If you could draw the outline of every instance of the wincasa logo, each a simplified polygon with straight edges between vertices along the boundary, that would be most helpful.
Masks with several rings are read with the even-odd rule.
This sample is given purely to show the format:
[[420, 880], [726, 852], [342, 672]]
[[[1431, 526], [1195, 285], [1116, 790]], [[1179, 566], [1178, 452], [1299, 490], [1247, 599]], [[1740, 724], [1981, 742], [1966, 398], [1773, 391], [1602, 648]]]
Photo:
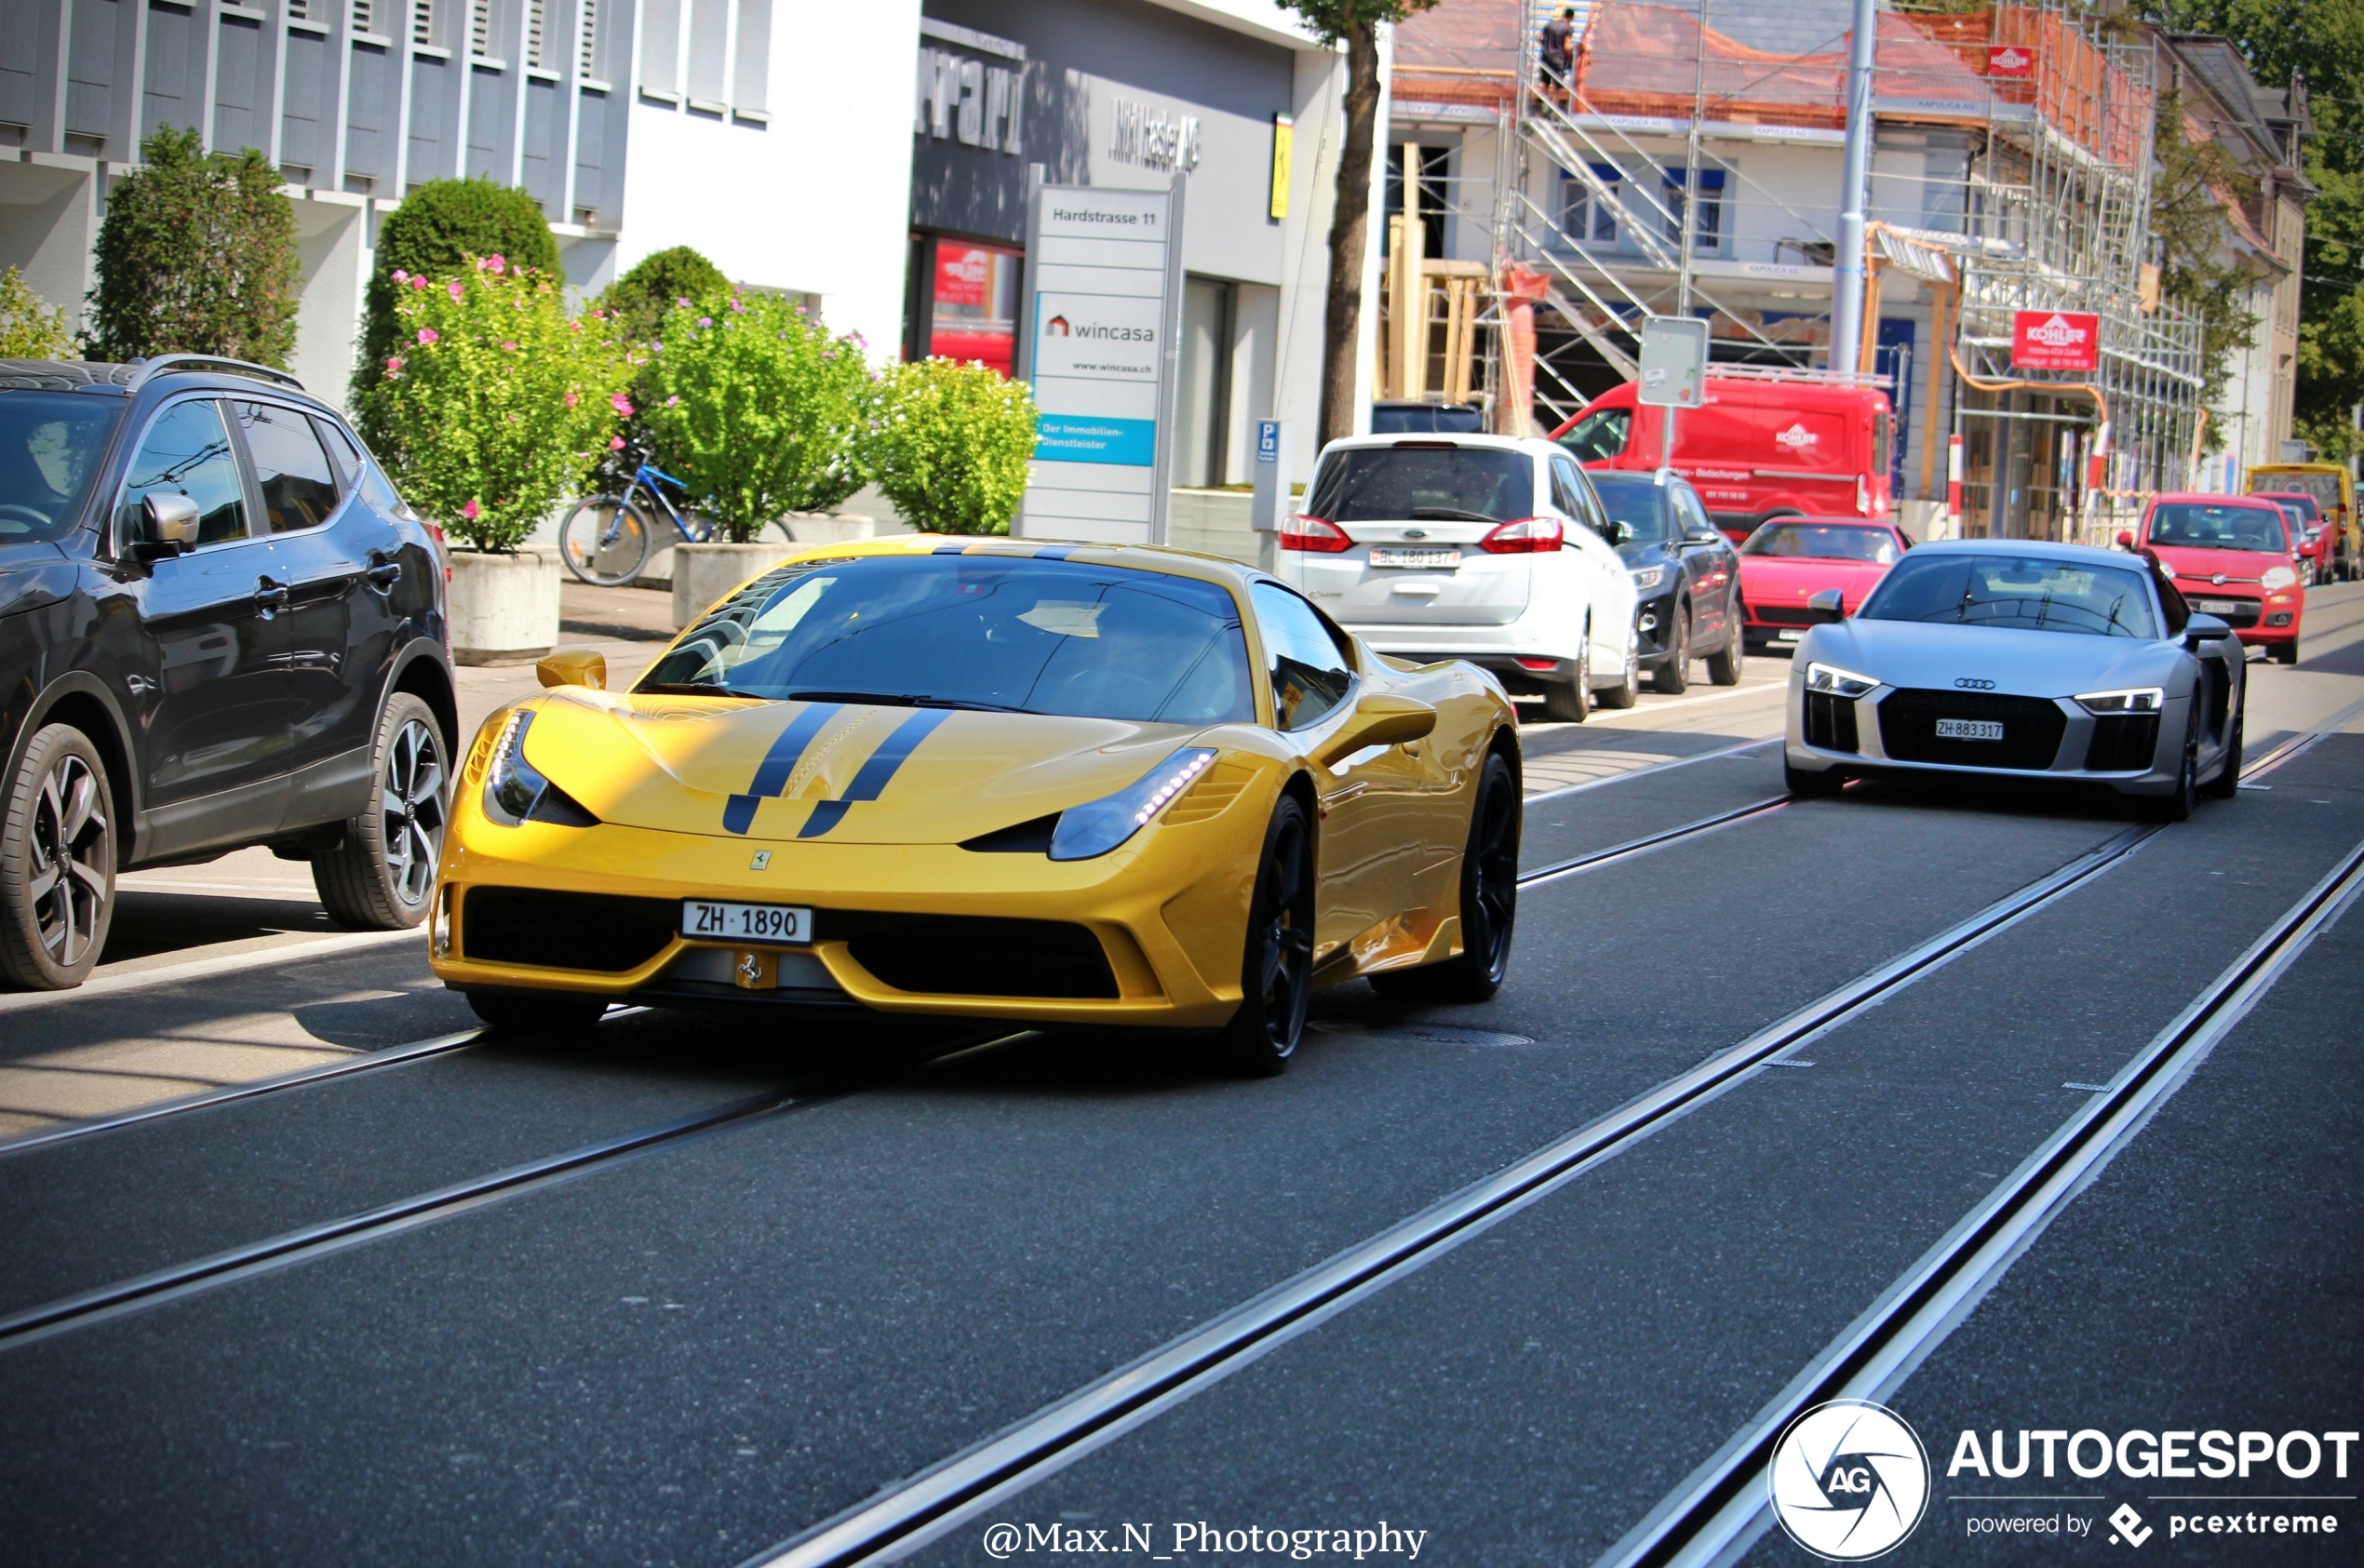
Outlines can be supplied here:
[[2070, 347], [2083, 342], [2087, 335], [2085, 331], [2069, 324], [2062, 315], [2056, 314], [2048, 321], [2027, 330], [2026, 336], [2030, 341], [2048, 347], [2059, 349]]
[[1092, 323], [1075, 323], [1061, 315], [1055, 315], [1044, 324], [1044, 335], [1089, 340], [1146, 342], [1154, 341], [1156, 334], [1153, 328], [1114, 326]]
[[1054, 315], [1045, 325], [1045, 335], [1065, 337], [1070, 335], [1071, 328], [1070, 324], [1064, 315]]

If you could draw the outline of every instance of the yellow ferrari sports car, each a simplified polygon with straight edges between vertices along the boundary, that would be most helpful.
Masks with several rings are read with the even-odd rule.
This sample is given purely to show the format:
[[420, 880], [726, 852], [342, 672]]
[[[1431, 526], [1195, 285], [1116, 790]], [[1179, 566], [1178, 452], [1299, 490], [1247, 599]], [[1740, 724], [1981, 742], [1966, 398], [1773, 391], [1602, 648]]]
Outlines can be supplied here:
[[432, 965], [490, 1024], [543, 1029], [591, 1021], [610, 1002], [950, 1015], [1049, 1025], [1209, 1030], [1240, 1069], [1277, 1073], [1296, 1048], [1313, 988], [1362, 976], [1388, 990], [1470, 1001], [1490, 998], [1505, 973], [1515, 915], [1521, 762], [1512, 707], [1491, 677], [1466, 663], [1413, 665], [1376, 655], [1283, 583], [1235, 563], [1171, 549], [916, 536], [812, 548], [748, 581], [678, 636], [630, 691], [609, 693], [598, 655], [559, 651], [541, 665], [545, 691], [489, 718], [459, 775], [432, 914]]

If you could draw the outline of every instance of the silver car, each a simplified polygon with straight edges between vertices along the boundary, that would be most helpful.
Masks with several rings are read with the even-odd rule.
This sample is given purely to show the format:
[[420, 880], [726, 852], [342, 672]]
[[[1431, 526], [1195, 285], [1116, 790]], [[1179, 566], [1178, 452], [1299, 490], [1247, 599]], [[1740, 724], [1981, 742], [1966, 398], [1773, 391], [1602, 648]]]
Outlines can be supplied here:
[[2024, 541], [1967, 541], [1928, 543], [1902, 558], [1851, 618], [1842, 618], [1835, 590], [1807, 601], [1820, 619], [1797, 647], [1788, 694], [1785, 776], [1793, 797], [1832, 794], [1849, 777], [1958, 774], [2090, 782], [2147, 800], [2172, 821], [2188, 816], [2198, 795], [2231, 797], [2238, 784], [2245, 705], [2245, 656], [2230, 626], [2195, 611], [2145, 557], [2096, 549]]

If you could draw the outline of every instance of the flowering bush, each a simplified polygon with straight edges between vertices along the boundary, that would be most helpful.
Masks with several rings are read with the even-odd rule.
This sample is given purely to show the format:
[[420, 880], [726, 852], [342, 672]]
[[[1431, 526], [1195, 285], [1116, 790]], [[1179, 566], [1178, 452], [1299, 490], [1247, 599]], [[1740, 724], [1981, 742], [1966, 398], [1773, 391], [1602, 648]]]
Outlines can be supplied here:
[[473, 261], [458, 277], [436, 281], [396, 270], [394, 343], [376, 383], [363, 394], [365, 417], [377, 435], [382, 457], [410, 501], [482, 551], [512, 551], [560, 499], [580, 492], [601, 450], [614, 441], [635, 361], [624, 345], [606, 335], [598, 319], [570, 319], [557, 282], [540, 272], [511, 266], [498, 254]]
[[663, 319], [638, 382], [640, 418], [662, 465], [684, 480], [690, 494], [713, 512], [731, 540], [741, 543], [785, 512], [822, 510], [841, 501], [866, 482], [858, 447], [874, 383], [857, 335], [833, 339], [803, 308], [777, 296], [717, 294], [700, 302], [678, 302]]
[[1027, 488], [1037, 431], [1037, 411], [1028, 387], [981, 365], [933, 358], [896, 366], [885, 374], [867, 446], [875, 482], [907, 521], [922, 530], [969, 534], [1005, 534]]

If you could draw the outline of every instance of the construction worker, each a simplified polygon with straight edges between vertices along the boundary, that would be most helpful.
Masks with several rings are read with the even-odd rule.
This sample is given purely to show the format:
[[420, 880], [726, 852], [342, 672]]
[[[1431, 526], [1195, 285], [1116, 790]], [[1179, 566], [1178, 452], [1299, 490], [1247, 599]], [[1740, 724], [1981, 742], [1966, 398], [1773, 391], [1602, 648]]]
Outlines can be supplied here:
[[1547, 91], [1554, 87], [1558, 89], [1554, 96], [1564, 103], [1568, 102], [1573, 73], [1573, 57], [1576, 12], [1574, 6], [1563, 6], [1557, 15], [1546, 23], [1540, 34], [1540, 58], [1542, 75]]

